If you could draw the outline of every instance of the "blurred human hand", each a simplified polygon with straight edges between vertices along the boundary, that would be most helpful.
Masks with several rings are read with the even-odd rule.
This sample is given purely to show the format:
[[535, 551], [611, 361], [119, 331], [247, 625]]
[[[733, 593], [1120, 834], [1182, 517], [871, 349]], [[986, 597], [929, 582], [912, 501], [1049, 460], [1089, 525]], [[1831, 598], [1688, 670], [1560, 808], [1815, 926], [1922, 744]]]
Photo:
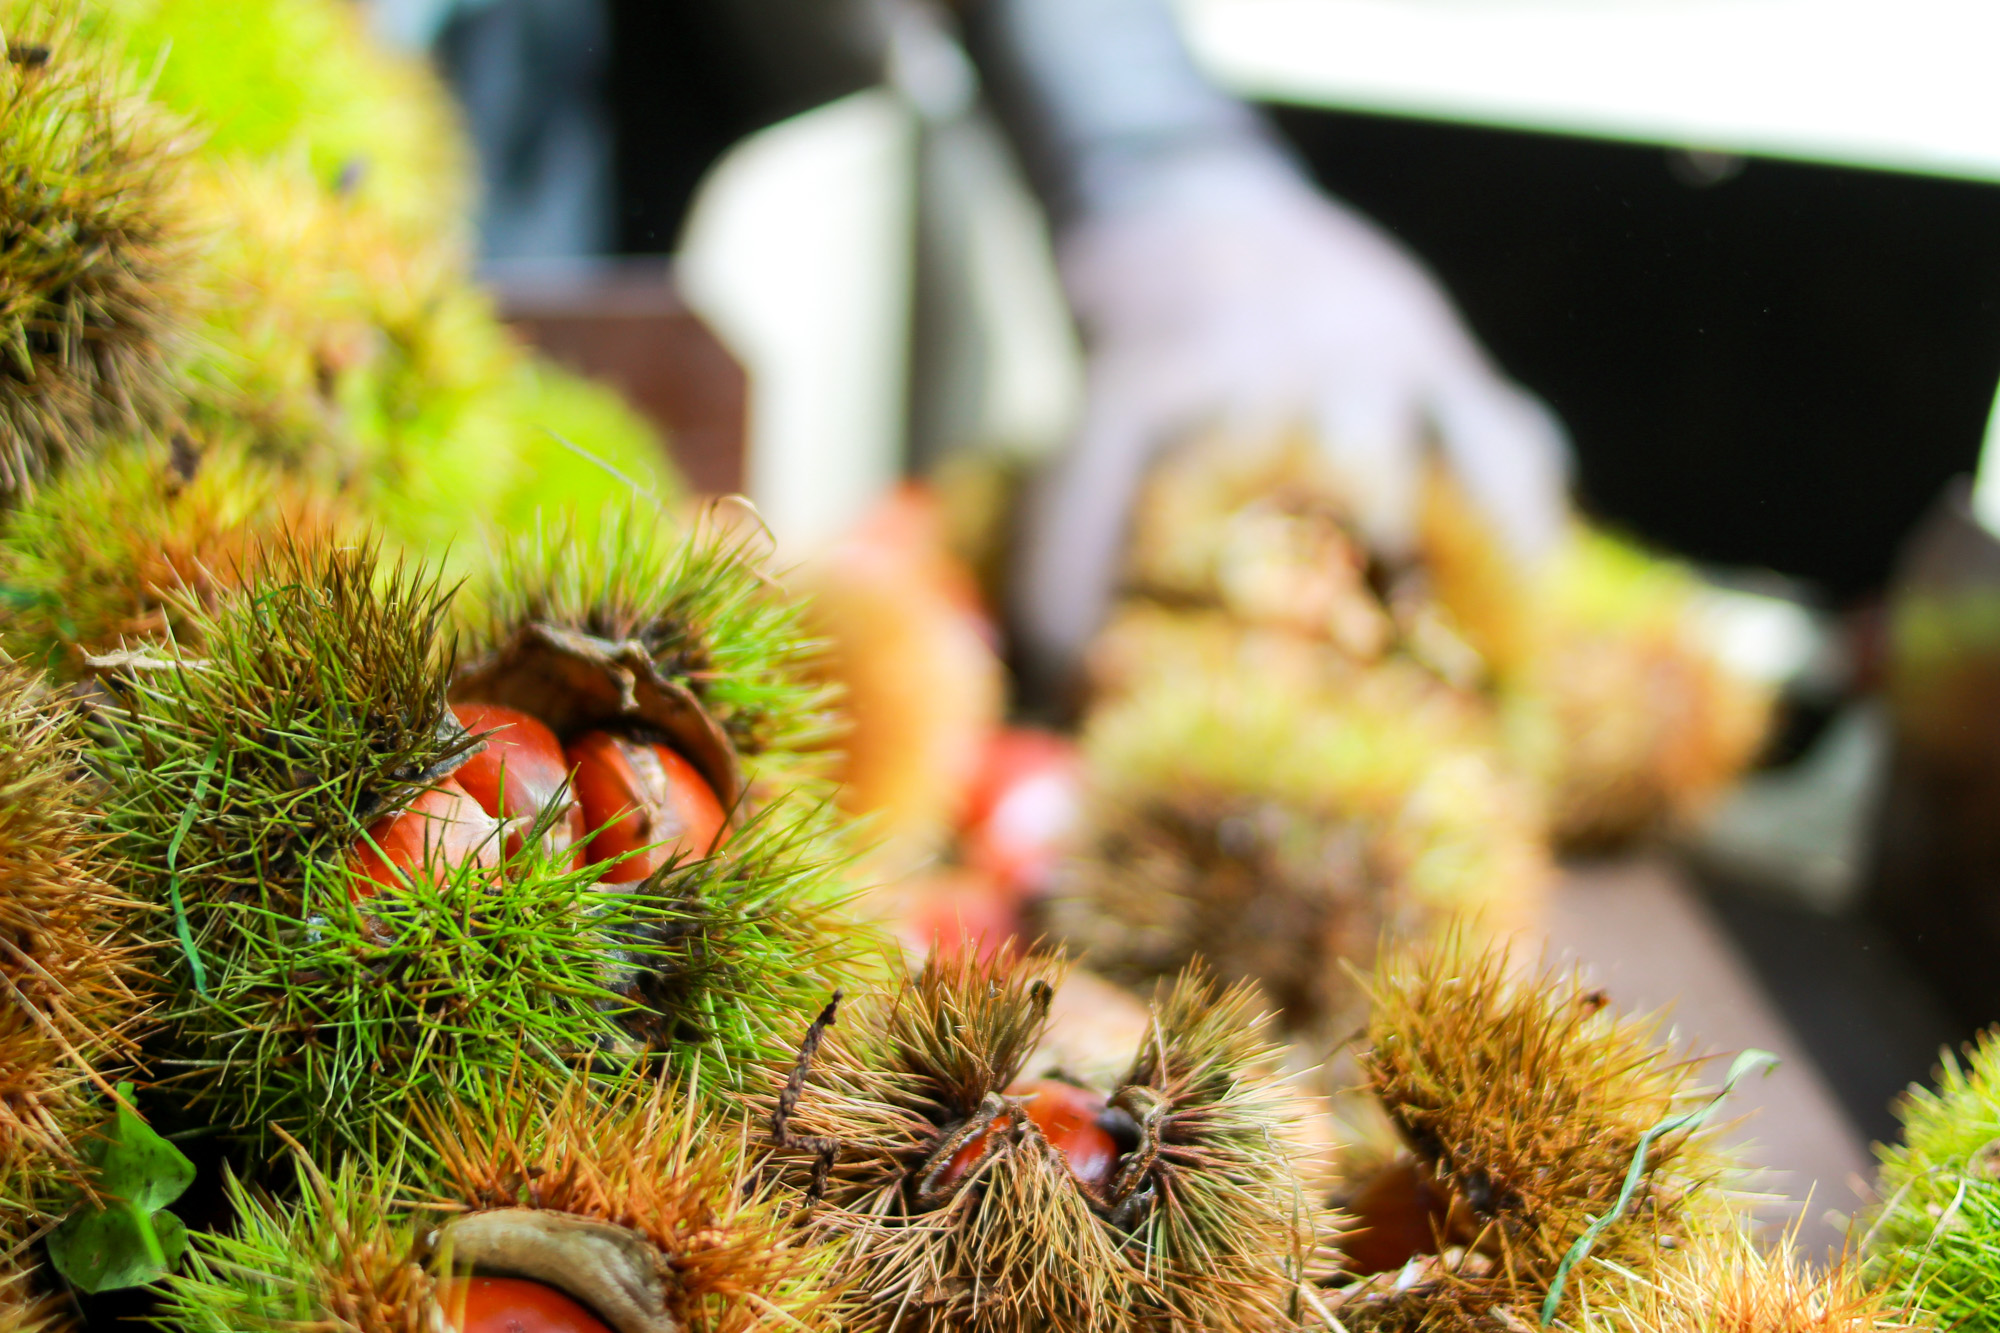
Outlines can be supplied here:
[[1089, 347], [1088, 399], [1078, 435], [1034, 486], [1014, 585], [1015, 617], [1029, 668], [1047, 686], [1069, 682], [1113, 595], [1131, 508], [1151, 457], [1197, 428], [1217, 428], [1251, 438], [1302, 424], [1310, 428], [1354, 490], [1365, 535], [1385, 554], [1404, 554], [1412, 545], [1422, 470], [1433, 442], [1474, 501], [1524, 562], [1539, 559], [1562, 531], [1569, 454], [1561, 426], [1542, 403], [1502, 377], [1464, 327], [1446, 295], [1414, 258], [1374, 225], [1317, 192], [1276, 157], [1231, 154], [1180, 162], [1122, 196], [1120, 206], [1080, 220], [1058, 242], [1064, 282]]

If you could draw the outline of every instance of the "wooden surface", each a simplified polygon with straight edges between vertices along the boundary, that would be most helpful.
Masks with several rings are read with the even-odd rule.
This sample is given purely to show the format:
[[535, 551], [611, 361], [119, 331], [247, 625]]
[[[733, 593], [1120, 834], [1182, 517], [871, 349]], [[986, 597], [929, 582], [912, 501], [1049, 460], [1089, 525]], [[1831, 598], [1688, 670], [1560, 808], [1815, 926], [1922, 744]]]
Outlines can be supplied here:
[[1547, 926], [1550, 960], [1579, 962], [1620, 1008], [1666, 1010], [1680, 1040], [1723, 1057], [1710, 1063], [1711, 1078], [1718, 1081], [1730, 1056], [1748, 1046], [1772, 1051], [1783, 1061], [1773, 1073], [1741, 1084], [1724, 1110], [1734, 1121], [1729, 1137], [1745, 1146], [1745, 1157], [1770, 1169], [1760, 1186], [1775, 1197], [1759, 1214], [1773, 1226], [1797, 1223], [1799, 1244], [1815, 1258], [1843, 1244], [1842, 1221], [1864, 1205], [1874, 1169], [1866, 1144], [1744, 958], [1687, 880], [1666, 863], [1642, 860], [1571, 869], [1555, 893]]

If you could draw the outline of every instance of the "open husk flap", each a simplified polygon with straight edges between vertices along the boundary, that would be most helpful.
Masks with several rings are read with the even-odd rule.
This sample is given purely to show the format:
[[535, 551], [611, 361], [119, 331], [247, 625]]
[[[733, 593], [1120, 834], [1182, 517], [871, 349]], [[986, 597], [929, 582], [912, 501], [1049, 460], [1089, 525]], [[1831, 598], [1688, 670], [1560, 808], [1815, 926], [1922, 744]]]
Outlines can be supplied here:
[[529, 1279], [561, 1290], [597, 1314], [618, 1333], [682, 1333], [681, 1325], [666, 1307], [670, 1272], [666, 1257], [642, 1234], [610, 1223], [558, 1211], [524, 1208], [505, 1208], [462, 1215], [445, 1224], [428, 1239], [433, 1252], [454, 1271]]
[[662, 675], [643, 646], [631, 641], [619, 643], [533, 621], [519, 628], [498, 650], [461, 668], [450, 693], [455, 701], [492, 703], [518, 709], [543, 721], [565, 742], [581, 731], [609, 724], [635, 724], [661, 733], [712, 787], [725, 811], [735, 812], [744, 786], [739, 756], [720, 725], [686, 686]]

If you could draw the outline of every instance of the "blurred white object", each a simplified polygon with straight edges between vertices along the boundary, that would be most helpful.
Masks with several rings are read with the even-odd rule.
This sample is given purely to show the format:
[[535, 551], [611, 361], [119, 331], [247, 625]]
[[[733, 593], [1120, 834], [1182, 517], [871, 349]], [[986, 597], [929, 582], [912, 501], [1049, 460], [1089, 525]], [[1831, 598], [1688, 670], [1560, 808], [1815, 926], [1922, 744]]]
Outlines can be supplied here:
[[1034, 461], [1059, 448], [1074, 426], [1082, 395], [1082, 356], [1051, 256], [1047, 224], [999, 128], [980, 106], [980, 76], [961, 45], [945, 30], [939, 10], [918, 0], [888, 3], [889, 84], [905, 97], [921, 121], [919, 243], [929, 253], [919, 260], [920, 307], [914, 326], [929, 343], [916, 360], [929, 382], [915, 386], [912, 462], [921, 470], [947, 451], [970, 450]]
[[745, 363], [752, 389], [747, 472], [750, 494], [787, 557], [800, 557], [848, 529], [901, 473], [910, 297], [914, 122], [905, 101], [889, 91], [869, 91], [848, 97], [747, 137], [716, 165], [694, 200], [676, 260], [677, 276], [690, 304]]
[[[1711, 808], [1689, 834], [1688, 847], [1708, 868], [1825, 913], [1839, 913], [1854, 903], [1868, 859], [1869, 836], [1887, 765], [1887, 724], [1878, 704], [1865, 701], [1847, 704], [1806, 752], [1785, 766], [1748, 775]], [[1771, 689], [1819, 699], [1839, 698], [1849, 690], [1852, 665], [1837, 621], [1788, 598], [1708, 584], [1696, 596], [1691, 625], [1705, 647], [1735, 673]]]
[[1992, 53], [2000, 47], [2000, 7], [1987, 0], [1179, 0], [1189, 42], [1202, 67], [1228, 90], [1255, 98], [2000, 181], [2000, 118], [1992, 113]]
[[1996, 395], [1995, 407], [1991, 412], [1975, 475], [1970, 504], [1973, 516], [1990, 535], [2000, 538], [2000, 395]]
[[965, 444], [1031, 454], [1053, 448], [1073, 421], [1081, 391], [1080, 360], [1038, 213], [989, 130], [951, 116], [961, 102], [949, 61], [918, 62], [898, 44], [909, 88], [861, 93], [751, 135], [729, 152], [703, 182], [681, 238], [675, 268], [688, 299], [747, 366], [752, 394], [748, 480], [751, 496], [787, 554], [802, 557], [849, 529], [903, 470], [918, 113], [942, 113], [954, 137], [945, 186], [953, 192], [967, 296], [982, 327], [976, 401], [969, 405]]
[[964, 404], [953, 446], [1037, 461], [1060, 448], [1076, 425], [1084, 394], [1083, 356], [1054, 266], [1045, 219], [1010, 161], [1005, 141], [989, 123], [970, 117], [932, 126], [934, 190], [942, 197], [935, 221], [957, 228], [955, 247], [963, 259], [962, 294], [979, 329], [971, 401]]
[[1812, 672], [1829, 650], [1830, 631], [1808, 608], [1786, 598], [1708, 585], [1698, 591], [1693, 610], [1695, 633], [1722, 664], [1738, 675], [1768, 687], [1780, 687]]
[[1370, 537], [1381, 550], [1406, 550], [1412, 540], [1422, 467], [1432, 442], [1517, 552], [1532, 560], [1552, 547], [1564, 524], [1568, 453], [1560, 425], [1539, 402], [1504, 379], [1467, 332], [1445, 294], [1416, 260], [1376, 227], [1320, 194], [1279, 160], [1220, 153], [1183, 159], [1114, 208], [1080, 221], [1059, 245], [1064, 277], [1090, 349], [1085, 416], [1076, 442], [1037, 487], [1024, 551], [1017, 614], [1035, 659], [1059, 676], [1080, 654], [1113, 593], [1128, 510], [1151, 458], [1194, 430], [1219, 427], [1251, 438], [1294, 425], [1311, 426], [1355, 490]]
[[1048, 242], [1048, 224], [1022, 176], [1006, 139], [980, 105], [980, 76], [933, 6], [914, 0], [893, 0], [883, 8], [888, 16], [888, 82], [917, 112], [922, 137], [917, 227], [929, 254], [918, 260], [921, 307], [915, 327], [931, 343], [917, 362], [931, 379], [912, 395], [912, 462], [921, 471], [945, 450], [971, 450], [1033, 461], [1061, 447], [1073, 428], [1082, 397], [1082, 356]]

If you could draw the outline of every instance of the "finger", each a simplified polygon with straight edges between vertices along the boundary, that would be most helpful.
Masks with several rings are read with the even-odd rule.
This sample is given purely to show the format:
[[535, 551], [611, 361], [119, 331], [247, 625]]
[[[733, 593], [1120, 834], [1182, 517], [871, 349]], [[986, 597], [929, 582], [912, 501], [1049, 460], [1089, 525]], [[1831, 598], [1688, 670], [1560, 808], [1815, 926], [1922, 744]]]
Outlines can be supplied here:
[[1116, 588], [1130, 524], [1130, 514], [1149, 460], [1185, 421], [1188, 403], [1132, 391], [1114, 367], [1093, 374], [1092, 398], [1077, 439], [1030, 484], [1008, 597], [1024, 681], [1046, 699], [1061, 699], [1080, 682], [1084, 650], [1102, 622]]
[[1434, 395], [1431, 405], [1433, 422], [1448, 462], [1475, 504], [1488, 516], [1510, 548], [1526, 562], [1538, 562], [1558, 545], [1567, 523], [1571, 455], [1566, 434], [1558, 418], [1539, 399], [1495, 377], [1481, 375], [1450, 382]]

